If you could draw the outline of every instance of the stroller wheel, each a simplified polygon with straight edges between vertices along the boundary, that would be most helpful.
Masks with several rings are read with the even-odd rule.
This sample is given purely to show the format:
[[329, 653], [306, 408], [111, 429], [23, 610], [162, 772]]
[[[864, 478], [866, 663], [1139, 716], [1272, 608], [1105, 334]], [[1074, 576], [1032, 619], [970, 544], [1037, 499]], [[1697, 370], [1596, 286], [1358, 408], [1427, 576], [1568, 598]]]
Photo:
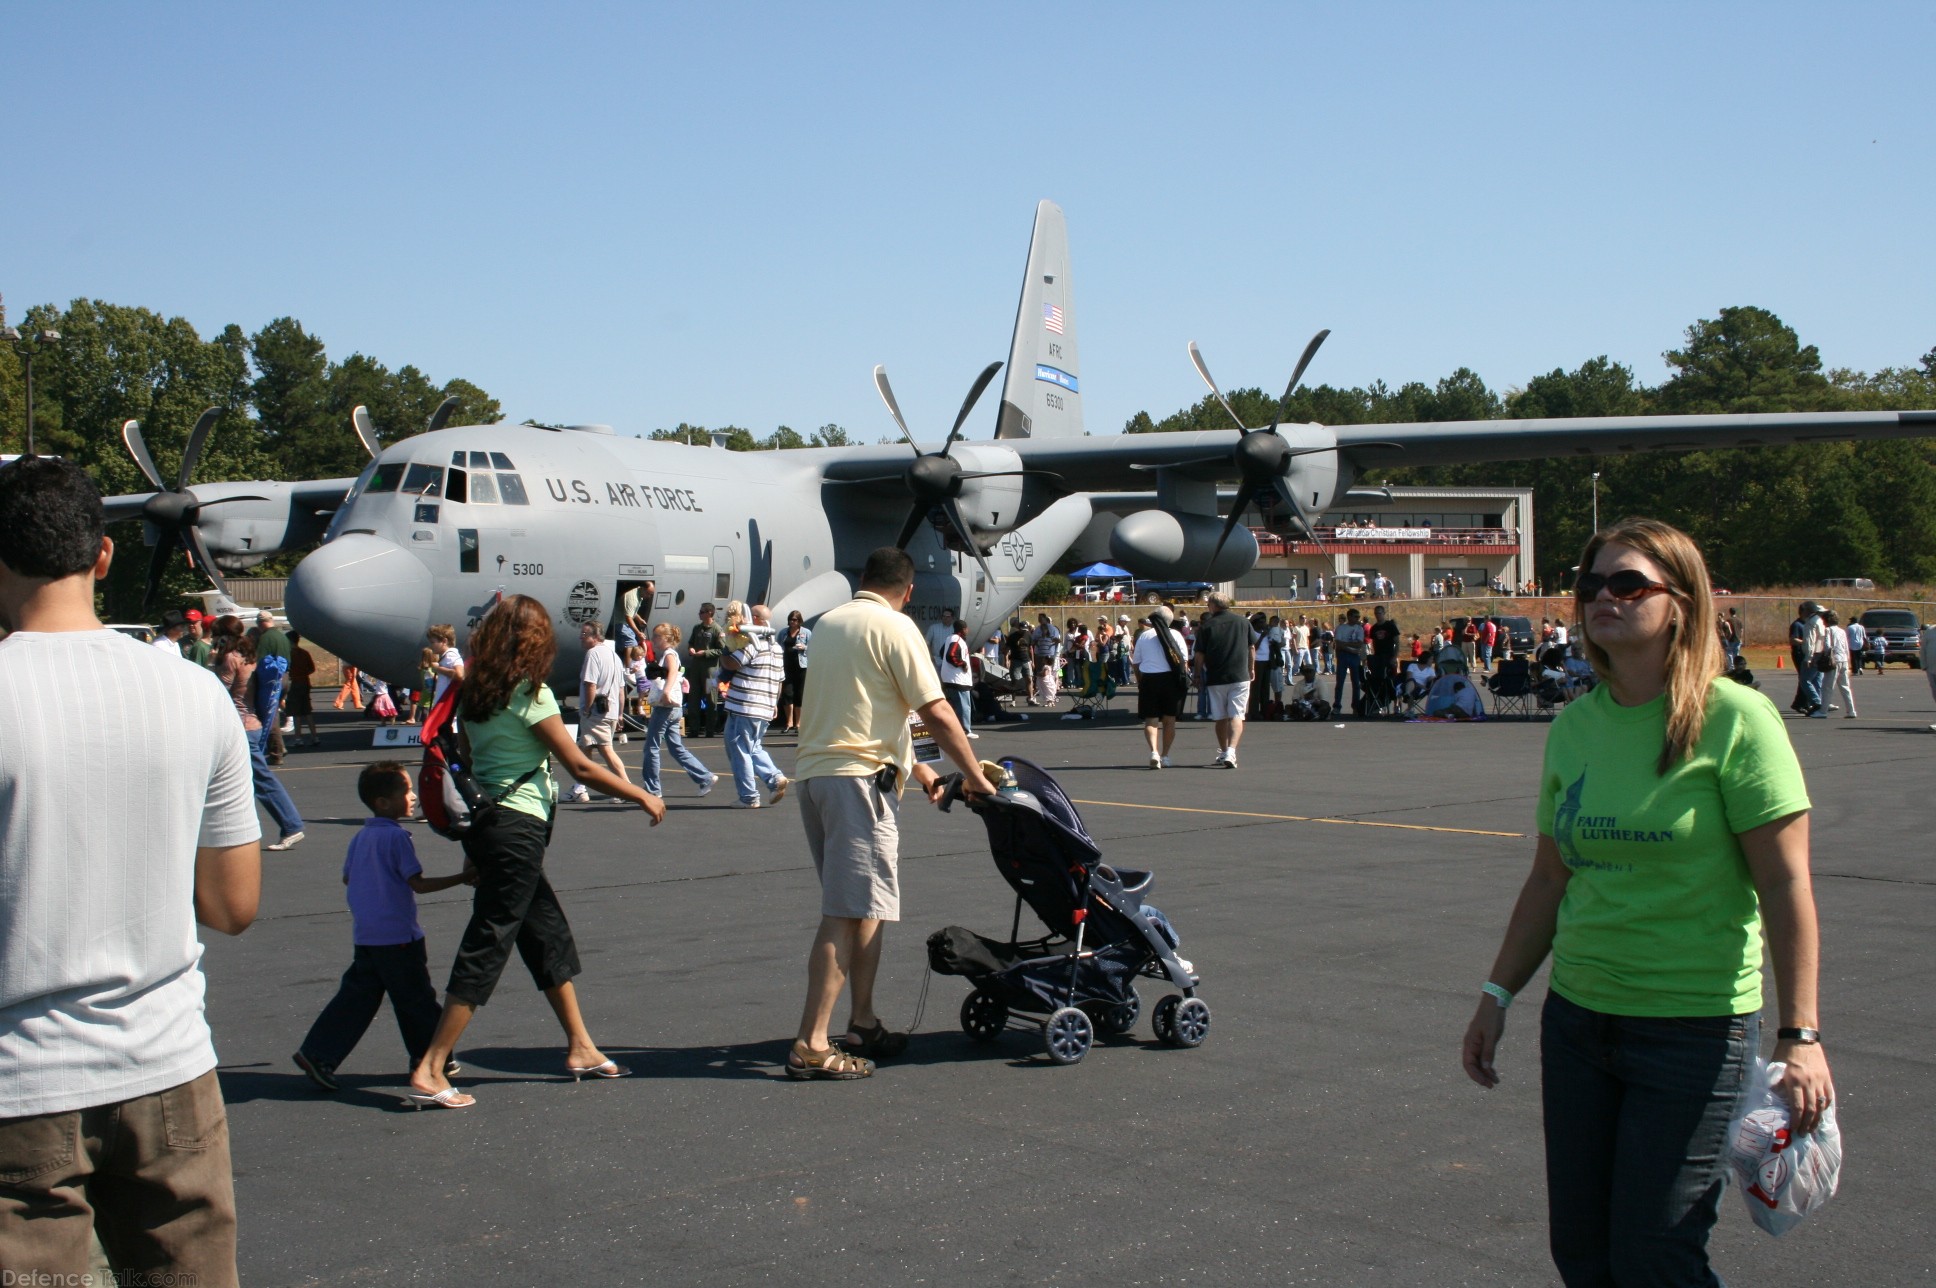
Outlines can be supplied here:
[[1067, 1065], [1079, 1062], [1087, 1053], [1094, 1039], [1094, 1028], [1088, 1015], [1077, 1007], [1061, 1007], [1050, 1016], [1044, 1027], [1045, 1044], [1048, 1055], [1054, 1063]]
[[964, 1000], [959, 1017], [964, 1033], [981, 1042], [993, 1042], [1007, 1027], [1009, 1008], [991, 993], [977, 989]]
[[1085, 1007], [1099, 1033], [1113, 1035], [1126, 1034], [1133, 1030], [1140, 1016], [1140, 997], [1132, 990], [1126, 1001], [1118, 1004], [1091, 1004]]
[[1168, 1045], [1181, 1048], [1192, 1048], [1200, 1045], [1206, 1038], [1211, 1022], [1210, 1007], [1199, 998], [1185, 998], [1175, 995], [1169, 995], [1159, 1001], [1153, 1013], [1152, 1026], [1158, 1038]]

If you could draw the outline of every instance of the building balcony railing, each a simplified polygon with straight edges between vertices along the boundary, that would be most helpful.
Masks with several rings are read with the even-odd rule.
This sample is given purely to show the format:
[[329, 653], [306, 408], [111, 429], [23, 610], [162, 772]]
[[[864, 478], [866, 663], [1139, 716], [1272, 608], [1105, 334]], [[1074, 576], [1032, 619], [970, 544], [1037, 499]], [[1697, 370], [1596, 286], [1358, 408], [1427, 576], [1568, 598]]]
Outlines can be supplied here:
[[[1320, 526], [1315, 529], [1319, 541], [1326, 548], [1396, 547], [1441, 548], [1447, 547], [1484, 548], [1507, 551], [1518, 550], [1521, 533], [1515, 528], [1439, 528]], [[1299, 538], [1286, 537], [1266, 529], [1252, 528], [1264, 555], [1280, 555], [1288, 553], [1319, 553], [1315, 545]]]

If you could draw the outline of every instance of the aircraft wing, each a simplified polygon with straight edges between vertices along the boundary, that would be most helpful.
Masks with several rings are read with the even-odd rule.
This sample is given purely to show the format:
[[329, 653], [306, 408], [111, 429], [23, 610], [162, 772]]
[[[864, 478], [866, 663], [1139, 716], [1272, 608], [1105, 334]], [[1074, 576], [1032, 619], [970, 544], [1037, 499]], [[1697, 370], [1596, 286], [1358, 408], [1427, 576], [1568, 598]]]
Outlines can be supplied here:
[[1622, 455], [1636, 452], [1698, 450], [1936, 435], [1936, 411], [1906, 411], [1642, 416], [1335, 426], [1338, 450], [1360, 464], [1422, 465], [1521, 460], [1577, 455]]
[[[1333, 427], [1281, 426], [1280, 433], [1300, 451], [1317, 446], [1312, 433], [1335, 440], [1337, 452], [1360, 466], [1432, 465], [1582, 455], [1619, 455], [1645, 451], [1678, 451], [1869, 439], [1936, 436], [1936, 410], [1855, 412], [1648, 416], [1346, 425]], [[1059, 474], [1067, 488], [1078, 491], [1148, 491], [1153, 485], [1152, 470], [1173, 467], [1200, 478], [1231, 479], [1239, 475], [1228, 456], [1237, 434], [1234, 430], [1126, 435], [1060, 440], [1013, 440], [1002, 443], [1019, 454], [1027, 468]], [[865, 472], [842, 461], [856, 478]], [[904, 448], [896, 463], [908, 459]]]

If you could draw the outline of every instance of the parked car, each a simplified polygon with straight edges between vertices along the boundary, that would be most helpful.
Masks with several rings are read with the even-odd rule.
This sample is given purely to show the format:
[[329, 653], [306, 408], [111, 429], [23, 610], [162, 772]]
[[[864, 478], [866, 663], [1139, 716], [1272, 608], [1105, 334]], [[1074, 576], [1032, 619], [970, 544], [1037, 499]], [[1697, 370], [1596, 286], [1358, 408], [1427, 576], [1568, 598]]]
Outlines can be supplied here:
[[1903, 662], [1915, 669], [1925, 665], [1920, 652], [1920, 637], [1922, 626], [1916, 613], [1910, 610], [1879, 608], [1865, 611], [1857, 619], [1872, 640], [1879, 636], [1887, 641], [1886, 662]]
[[1876, 584], [1872, 579], [1863, 577], [1825, 579], [1821, 584], [1827, 588], [1836, 588], [1863, 591], [1872, 591], [1876, 589]]
[[1206, 599], [1212, 588], [1211, 583], [1200, 581], [1142, 581], [1137, 584], [1137, 598], [1141, 603], [1150, 604], [1174, 600], [1180, 602], [1201, 602]]

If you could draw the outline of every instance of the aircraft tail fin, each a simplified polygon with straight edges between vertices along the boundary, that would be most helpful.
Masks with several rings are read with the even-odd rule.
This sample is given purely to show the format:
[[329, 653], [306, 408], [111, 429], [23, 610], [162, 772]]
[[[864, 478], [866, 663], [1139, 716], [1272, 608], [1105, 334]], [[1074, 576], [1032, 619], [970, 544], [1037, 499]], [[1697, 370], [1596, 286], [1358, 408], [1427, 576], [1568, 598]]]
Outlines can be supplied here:
[[1038, 204], [1006, 372], [995, 438], [1079, 438], [1083, 434], [1076, 327], [1066, 225], [1061, 208], [1045, 199]]

